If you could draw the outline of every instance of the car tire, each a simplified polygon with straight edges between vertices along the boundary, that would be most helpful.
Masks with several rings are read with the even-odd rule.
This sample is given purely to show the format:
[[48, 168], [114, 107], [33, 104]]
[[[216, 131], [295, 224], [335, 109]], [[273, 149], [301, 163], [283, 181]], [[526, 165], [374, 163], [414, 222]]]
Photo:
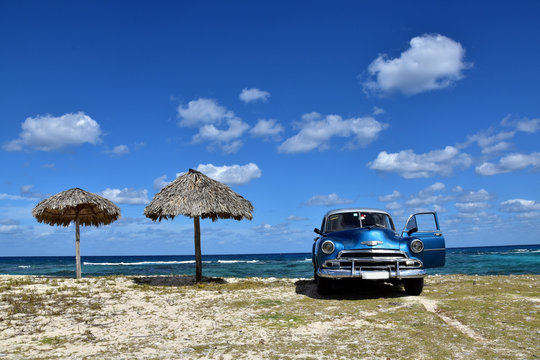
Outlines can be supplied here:
[[404, 280], [404, 282], [405, 292], [409, 295], [417, 296], [421, 294], [423, 290], [424, 282], [424, 278], [414, 278], [412, 279], [408, 279]]
[[315, 279], [317, 286], [317, 291], [319, 295], [325, 295], [330, 293], [331, 291], [331, 282], [332, 280], [326, 278], [322, 278], [318, 276], [315, 273]]

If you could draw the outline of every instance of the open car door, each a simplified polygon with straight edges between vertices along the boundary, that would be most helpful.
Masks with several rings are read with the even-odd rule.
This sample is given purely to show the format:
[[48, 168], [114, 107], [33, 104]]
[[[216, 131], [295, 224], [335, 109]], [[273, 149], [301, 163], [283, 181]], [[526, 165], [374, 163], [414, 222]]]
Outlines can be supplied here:
[[445, 240], [440, 230], [437, 214], [434, 212], [422, 212], [411, 215], [408, 220], [402, 235], [407, 234], [421, 240], [424, 244], [424, 251], [423, 262], [425, 268], [437, 267], [441, 267], [445, 265]]

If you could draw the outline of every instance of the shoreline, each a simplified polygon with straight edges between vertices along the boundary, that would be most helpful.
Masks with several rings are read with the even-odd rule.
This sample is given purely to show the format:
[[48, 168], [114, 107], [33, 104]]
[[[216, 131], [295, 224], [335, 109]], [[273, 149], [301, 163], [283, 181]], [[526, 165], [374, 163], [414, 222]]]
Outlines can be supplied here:
[[265, 278], [225, 278], [226, 283], [208, 282], [196, 285], [137, 283], [134, 279], [175, 279], [170, 276], [112, 276], [75, 279], [20, 275], [0, 275], [0, 359], [130, 358], [153, 359], [297, 359], [314, 358], [331, 359], [346, 357], [377, 359], [440, 358], [486, 359], [499, 358], [534, 358], [540, 351], [538, 340], [540, 332], [540, 275], [499, 275], [495, 276], [449, 275], [427, 276], [424, 291], [420, 296], [407, 296], [402, 288], [385, 285], [366, 286], [353, 290], [344, 286], [331, 296], [318, 296], [313, 279]]

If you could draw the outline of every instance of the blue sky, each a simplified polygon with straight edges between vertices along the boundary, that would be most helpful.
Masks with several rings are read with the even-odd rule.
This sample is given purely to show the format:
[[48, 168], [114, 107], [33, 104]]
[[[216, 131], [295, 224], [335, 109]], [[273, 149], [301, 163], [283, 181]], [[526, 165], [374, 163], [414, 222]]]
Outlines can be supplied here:
[[373, 207], [389, 210], [400, 230], [410, 212], [436, 209], [449, 247], [540, 243], [540, 110], [539, 105], [540, 5], [537, 1], [493, 2], [382, 1], [378, 2], [327, 1], [233, 1], [162, 2], [46, 1], [1, 1], [0, 6], [0, 152], [2, 167], [0, 182], [0, 255], [74, 255], [74, 228], [53, 227], [35, 222], [30, 210], [43, 198], [76, 186], [103, 195], [121, 207], [122, 219], [109, 226], [82, 228], [82, 255], [193, 254], [193, 220], [181, 217], [155, 224], [143, 216], [143, 208], [163, 186], [191, 167], [225, 183], [252, 202], [255, 208], [253, 221], [202, 221], [202, 254], [278, 252], [308, 252], [324, 212], [339, 207]]

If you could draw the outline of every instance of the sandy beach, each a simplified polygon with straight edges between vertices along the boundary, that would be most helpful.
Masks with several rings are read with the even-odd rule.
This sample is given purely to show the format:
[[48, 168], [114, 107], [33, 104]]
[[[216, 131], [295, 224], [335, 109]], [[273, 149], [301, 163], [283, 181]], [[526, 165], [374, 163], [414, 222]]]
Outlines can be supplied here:
[[540, 275], [508, 276], [469, 276], [453, 275], [428, 277], [422, 296], [406, 296], [401, 288], [388, 285], [369, 286], [355, 290], [350, 289], [353, 284], [345, 284], [330, 297], [318, 296], [312, 279], [227, 279], [222, 283], [185, 284], [186, 277], [126, 277], [122, 276], [74, 279], [0, 275], [0, 359], [289, 359], [348, 359], [355, 358], [378, 359], [537, 359], [540, 355]]

